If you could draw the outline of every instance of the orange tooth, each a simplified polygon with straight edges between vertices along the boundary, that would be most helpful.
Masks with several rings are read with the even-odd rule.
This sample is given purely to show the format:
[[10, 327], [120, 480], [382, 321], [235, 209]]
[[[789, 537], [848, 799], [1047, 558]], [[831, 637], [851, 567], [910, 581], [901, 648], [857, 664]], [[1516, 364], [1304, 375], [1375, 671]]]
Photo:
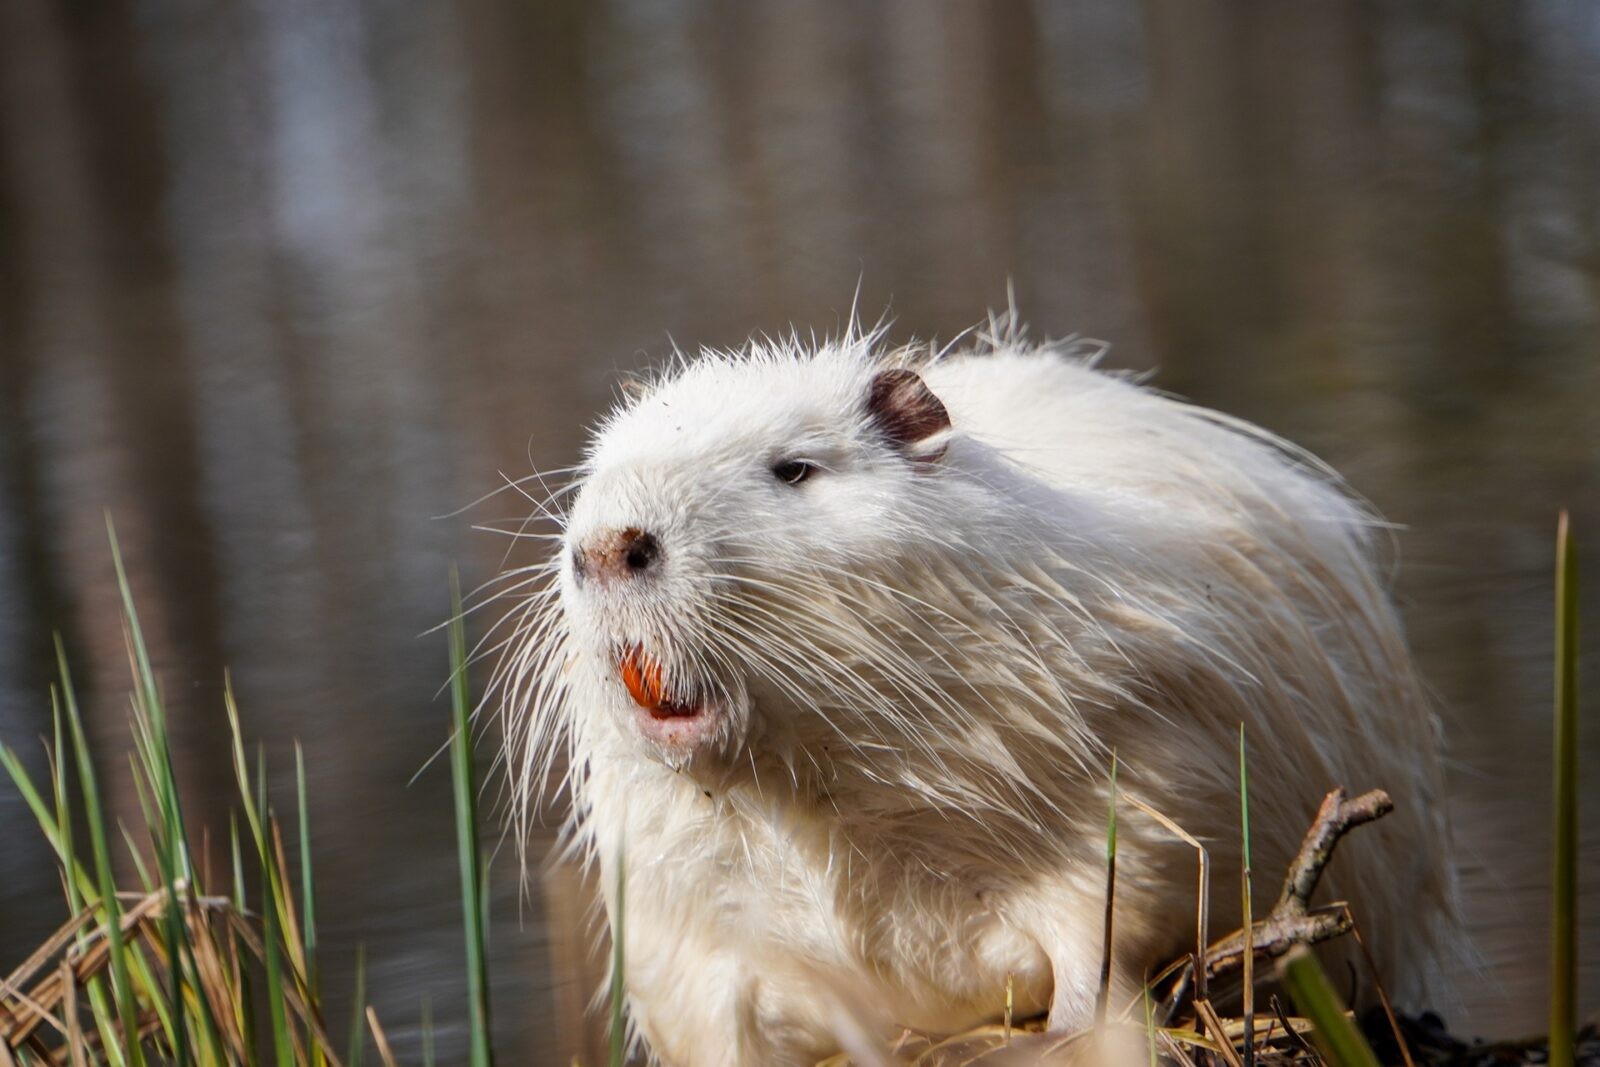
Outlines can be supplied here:
[[619, 672], [625, 685], [634, 701], [642, 707], [651, 710], [659, 709], [668, 702], [663, 679], [663, 669], [658, 661], [643, 651], [641, 646], [635, 645], [625, 653], [619, 665]]

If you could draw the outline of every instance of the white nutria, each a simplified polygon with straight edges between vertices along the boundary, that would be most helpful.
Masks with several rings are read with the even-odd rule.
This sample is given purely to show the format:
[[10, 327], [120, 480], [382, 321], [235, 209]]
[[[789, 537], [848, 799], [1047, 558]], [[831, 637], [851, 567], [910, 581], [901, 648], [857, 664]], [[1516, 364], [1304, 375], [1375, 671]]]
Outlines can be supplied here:
[[[569, 790], [571, 847], [599, 864], [608, 915], [616, 916], [617, 863], [625, 864], [625, 966], [630, 1018], [653, 1056], [670, 1065], [799, 1064], [902, 1027], [949, 1034], [1001, 1016], [1010, 975], [1018, 1018], [1048, 1010], [1052, 1029], [1076, 1029], [1091, 1019], [1101, 964], [1109, 762], [1116, 751], [1120, 793], [1152, 806], [1207, 842], [1213, 864], [1213, 937], [1238, 925], [1240, 726], [1248, 739], [1254, 872], [1264, 909], [1325, 790], [1386, 788], [1397, 811], [1342, 844], [1321, 897], [1350, 900], [1391, 997], [1418, 1007], [1428, 958], [1453, 909], [1436, 722], [1376, 567], [1372, 519], [1315, 460], [1252, 425], [1166, 397], [1058, 346], [1030, 346], [1002, 319], [992, 337], [961, 353], [884, 346], [877, 332], [808, 345], [795, 337], [682, 359], [604, 420], [576, 474], [555, 558], [522, 581], [549, 584], [529, 598], [496, 681], [509, 718], [512, 775], [530, 818], [553, 768]], [[1124, 804], [1119, 825], [1113, 981], [1120, 996], [1194, 942], [1196, 855], [1150, 818]]]

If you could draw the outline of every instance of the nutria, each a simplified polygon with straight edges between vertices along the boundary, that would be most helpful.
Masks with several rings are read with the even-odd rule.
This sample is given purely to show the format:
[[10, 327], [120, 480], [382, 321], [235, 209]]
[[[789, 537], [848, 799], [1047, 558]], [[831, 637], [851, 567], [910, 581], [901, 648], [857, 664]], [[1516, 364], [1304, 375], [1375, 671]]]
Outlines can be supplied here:
[[[544, 593], [530, 597], [495, 683], [510, 719], [510, 762], [526, 816], [549, 791], [551, 768], [570, 794], [569, 844], [598, 863], [610, 915], [616, 915], [619, 863], [626, 872], [625, 967], [630, 1018], [651, 1053], [667, 1064], [807, 1064], [847, 1043], [909, 1027], [944, 1034], [1000, 1017], [1010, 982], [1016, 1015], [1048, 1012], [1052, 1029], [1089, 1022], [1100, 981], [1109, 763], [1117, 755], [1120, 793], [1160, 811], [1206, 842], [1223, 891], [1213, 894], [1213, 933], [1234, 929], [1238, 916], [1240, 725], [1249, 746], [1254, 870], [1281, 873], [1325, 790], [1386, 788], [1397, 812], [1340, 848], [1324, 896], [1350, 900], [1389, 994], [1404, 1005], [1424, 997], [1432, 949], [1453, 910], [1436, 720], [1379, 571], [1376, 521], [1321, 462], [1263, 430], [1098, 369], [1072, 345], [1033, 345], [1006, 328], [963, 352], [888, 346], [871, 330], [816, 344], [795, 337], [681, 358], [602, 422], [573, 481]], [[1154, 821], [1125, 806], [1119, 829], [1113, 981], [1119, 995], [1194, 942], [1195, 854]]]

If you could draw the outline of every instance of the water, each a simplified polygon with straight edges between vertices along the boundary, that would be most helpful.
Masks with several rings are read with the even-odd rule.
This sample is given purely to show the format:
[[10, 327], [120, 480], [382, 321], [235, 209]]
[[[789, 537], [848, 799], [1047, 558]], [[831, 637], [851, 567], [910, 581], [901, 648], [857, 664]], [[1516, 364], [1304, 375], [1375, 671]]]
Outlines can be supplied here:
[[[1569, 504], [1589, 547], [1600, 533], [1600, 21], [1588, 3], [1320, 6], [1096, 0], [1031, 4], [391, 3], [5, 0], [0, 22], [0, 736], [41, 766], [33, 737], [48, 727], [49, 634], [61, 631], [80, 674], [115, 803], [132, 815], [123, 761], [127, 679], [103, 519], [114, 513], [166, 693], [191, 821], [222, 833], [230, 788], [219, 694], [225, 669], [284, 786], [297, 737], [308, 751], [328, 986], [346, 989], [356, 944], [367, 944], [372, 994], [398, 1045], [414, 1050], [421, 1001], [430, 1001], [447, 1062], [460, 1051], [463, 987], [447, 777], [442, 765], [405, 785], [445, 736], [443, 638], [421, 635], [447, 615], [447, 564], [458, 559], [469, 584], [495, 572], [506, 544], [470, 523], [518, 516], [515, 498], [438, 520], [512, 476], [569, 462], [618, 377], [682, 343], [734, 344], [753, 329], [838, 326], [860, 278], [864, 308], [893, 307], [895, 336], [954, 334], [1005, 301], [1008, 280], [1036, 333], [1107, 338], [1117, 366], [1160, 369], [1161, 385], [1260, 422], [1321, 452], [1405, 530], [1398, 587], [1417, 650], [1448, 711], [1470, 916], [1491, 969], [1462, 1028], [1500, 1036], [1539, 1028], [1545, 968], [1552, 533], [1556, 508]], [[504, 1055], [556, 1063], [552, 998], [572, 981], [552, 968], [538, 892], [520, 907], [513, 863], [495, 863], [495, 994]], [[62, 918], [50, 863], [19, 800], [0, 788], [0, 965], [17, 960]], [[1584, 1010], [1600, 997], [1600, 777], [1585, 786]], [[1600, 767], [1600, 729], [1585, 730], [1585, 768]]]

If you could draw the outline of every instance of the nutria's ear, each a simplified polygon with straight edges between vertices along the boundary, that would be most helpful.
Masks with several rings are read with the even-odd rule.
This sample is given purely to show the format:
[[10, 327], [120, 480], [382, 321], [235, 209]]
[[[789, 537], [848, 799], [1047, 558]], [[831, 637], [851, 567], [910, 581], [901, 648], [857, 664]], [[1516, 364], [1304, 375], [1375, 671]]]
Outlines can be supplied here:
[[915, 372], [905, 368], [891, 368], [876, 372], [870, 384], [867, 400], [868, 416], [895, 447], [915, 461], [929, 463], [936, 461], [944, 452], [943, 434], [952, 426], [944, 405]]

